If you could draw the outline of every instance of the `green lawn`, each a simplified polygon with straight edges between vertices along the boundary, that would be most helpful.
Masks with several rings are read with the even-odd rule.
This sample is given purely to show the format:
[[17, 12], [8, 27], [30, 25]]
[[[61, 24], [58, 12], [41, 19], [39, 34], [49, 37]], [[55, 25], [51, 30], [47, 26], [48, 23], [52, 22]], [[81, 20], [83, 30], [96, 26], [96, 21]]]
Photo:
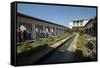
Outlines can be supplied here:
[[83, 45], [84, 45], [85, 39], [85, 37], [83, 35], [79, 34], [77, 41], [77, 50], [81, 50]]
[[82, 50], [85, 40], [85, 39], [84, 35], [79, 33], [79, 34], [76, 45], [76, 56], [78, 59], [78, 61], [83, 54], [83, 51]]

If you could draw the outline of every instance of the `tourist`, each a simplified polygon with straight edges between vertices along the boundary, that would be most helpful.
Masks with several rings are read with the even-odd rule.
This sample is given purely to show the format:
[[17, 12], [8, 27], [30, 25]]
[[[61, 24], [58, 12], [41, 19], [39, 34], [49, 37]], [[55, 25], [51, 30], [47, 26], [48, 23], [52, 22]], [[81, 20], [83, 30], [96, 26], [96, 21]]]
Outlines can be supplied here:
[[31, 38], [31, 31], [29, 29], [27, 32], [27, 36], [30, 41]]
[[21, 31], [18, 27], [17, 30], [17, 42], [21, 42], [22, 40], [21, 35]]
[[23, 32], [23, 39], [24, 41], [27, 40], [27, 31], [25, 29]]

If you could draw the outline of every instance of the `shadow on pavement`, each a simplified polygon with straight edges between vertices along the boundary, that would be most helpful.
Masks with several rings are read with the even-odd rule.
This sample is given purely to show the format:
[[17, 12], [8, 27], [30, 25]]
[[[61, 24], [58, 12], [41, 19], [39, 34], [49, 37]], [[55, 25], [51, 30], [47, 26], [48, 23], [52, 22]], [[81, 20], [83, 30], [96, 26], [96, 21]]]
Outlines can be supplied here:
[[[81, 51], [72, 52], [68, 51], [62, 51], [58, 50], [55, 48], [53, 48], [45, 46], [45, 47], [34, 48], [32, 51], [21, 55], [17, 55], [16, 59], [17, 58], [16, 62], [17, 61], [16, 65], [17, 63], [17, 66], [30, 65], [36, 65], [47, 64], [51, 64], [64, 63], [79, 62], [95, 61], [98, 60], [96, 59], [98, 58], [92, 59], [88, 57], [84, 57]], [[45, 55], [41, 57], [41, 55], [47, 51], [49, 49], [54, 49], [52, 51]], [[34, 60], [36, 60], [36, 59], [38, 60], [36, 61], [34, 63]], [[40, 58], [37, 59], [37, 58], [38, 56]]]

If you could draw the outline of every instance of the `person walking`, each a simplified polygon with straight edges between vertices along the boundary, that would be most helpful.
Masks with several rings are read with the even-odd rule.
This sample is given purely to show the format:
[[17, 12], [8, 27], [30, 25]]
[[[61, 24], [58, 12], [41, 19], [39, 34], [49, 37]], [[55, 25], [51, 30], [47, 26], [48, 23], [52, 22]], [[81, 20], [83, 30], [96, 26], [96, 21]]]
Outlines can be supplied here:
[[31, 38], [31, 31], [29, 29], [27, 32], [28, 40], [32, 39]]
[[23, 32], [23, 39], [24, 41], [27, 40], [27, 31], [25, 29]]
[[21, 31], [18, 27], [17, 30], [17, 42], [21, 42], [22, 40], [21, 35]]

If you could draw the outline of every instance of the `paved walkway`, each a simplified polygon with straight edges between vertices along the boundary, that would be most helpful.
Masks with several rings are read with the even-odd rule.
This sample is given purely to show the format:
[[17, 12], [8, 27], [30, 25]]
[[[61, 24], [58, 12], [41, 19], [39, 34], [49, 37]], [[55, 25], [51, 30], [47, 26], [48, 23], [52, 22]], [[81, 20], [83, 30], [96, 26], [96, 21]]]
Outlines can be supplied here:
[[67, 51], [75, 52], [76, 51], [76, 47], [77, 39], [79, 35], [78, 33], [75, 38], [68, 48]]
[[76, 50], [76, 47], [77, 39], [79, 35], [80, 34], [77, 34], [74, 39], [72, 43], [71, 43], [67, 49], [67, 50], [65, 54], [65, 57], [61, 60], [64, 62], [71, 62], [75, 61], [75, 56], [76, 52], [75, 54]]

